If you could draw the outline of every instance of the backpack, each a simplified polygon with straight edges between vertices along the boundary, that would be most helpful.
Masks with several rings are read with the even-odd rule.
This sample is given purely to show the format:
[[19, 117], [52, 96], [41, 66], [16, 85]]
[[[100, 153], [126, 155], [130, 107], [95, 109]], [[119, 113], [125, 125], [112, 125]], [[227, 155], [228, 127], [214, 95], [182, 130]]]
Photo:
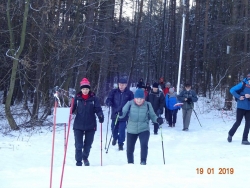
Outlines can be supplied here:
[[[240, 89], [235, 92], [240, 95], [240, 94], [244, 89], [246, 84], [243, 80], [242, 84], [243, 83], [241, 88]], [[234, 96], [236, 103], [238, 99], [235, 97]]]

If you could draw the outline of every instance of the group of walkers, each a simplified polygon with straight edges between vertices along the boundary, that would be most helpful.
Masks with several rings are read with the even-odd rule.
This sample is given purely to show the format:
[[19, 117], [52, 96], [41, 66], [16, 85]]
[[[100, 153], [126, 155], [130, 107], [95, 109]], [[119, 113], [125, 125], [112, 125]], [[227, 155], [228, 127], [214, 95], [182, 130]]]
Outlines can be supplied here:
[[[158, 83], [152, 83], [152, 89], [149, 83], [144, 84], [143, 79], [139, 80], [136, 91], [133, 93], [127, 86], [127, 80], [121, 77], [118, 82], [118, 88], [112, 89], [109, 93], [105, 102], [111, 112], [112, 145], [115, 146], [118, 142], [118, 148], [121, 152], [124, 148], [125, 137], [127, 137], [127, 160], [130, 165], [134, 163], [134, 153], [136, 141], [139, 137], [141, 148], [141, 165], [146, 165], [148, 150], [148, 145], [150, 134], [150, 126], [149, 121], [152, 121], [154, 128], [154, 134], [157, 135], [159, 127], [163, 124], [163, 119], [161, 116], [164, 111], [165, 118], [170, 127], [175, 127], [178, 110], [182, 107], [183, 127], [182, 131], [188, 131], [190, 122], [190, 118], [194, 107], [194, 104], [198, 99], [195, 91], [191, 89], [191, 85], [187, 82], [179, 95], [175, 92], [175, 88], [171, 86], [170, 82], [164, 83], [164, 79], [161, 77]], [[96, 115], [100, 123], [104, 123], [104, 115], [99, 100], [91, 90], [90, 82], [87, 78], [83, 78], [80, 84], [81, 91], [76, 94], [72, 110], [76, 115], [73, 126], [75, 141], [75, 158], [77, 166], [82, 166], [83, 162], [86, 167], [90, 165], [88, 158], [94, 138], [95, 132], [97, 130]], [[244, 116], [246, 121], [242, 139], [242, 145], [249, 145], [248, 136], [250, 125], [250, 73], [242, 82], [231, 88], [230, 92], [237, 100], [236, 121], [228, 133], [227, 141], [232, 143], [232, 138], [240, 125]]]
[[[185, 119], [183, 119], [183, 130], [188, 130], [193, 104], [198, 99], [195, 93], [187, 83], [185, 86], [185, 90], [178, 96], [169, 82], [165, 84], [162, 77], [158, 83], [152, 83], [152, 89], [149, 83], [145, 85], [142, 78], [139, 80], [136, 91], [133, 93], [127, 86], [127, 80], [124, 78], [120, 78], [118, 82], [118, 88], [112, 89], [109, 93], [105, 103], [111, 110], [111, 126], [113, 141], [112, 139], [112, 144], [114, 147], [118, 143], [118, 150], [123, 151], [125, 139], [127, 137], [126, 144], [128, 163], [134, 163], [134, 157], [133, 155], [137, 139], [139, 138], [141, 146], [141, 164], [146, 165], [148, 150], [148, 145], [150, 134], [150, 120], [152, 121], [154, 128], [154, 134], [157, 135], [158, 133], [159, 126], [163, 124], [163, 119], [161, 116], [165, 110], [165, 117], [170, 127], [175, 127], [177, 111], [180, 109], [180, 104], [182, 105], [183, 113], [183, 118], [185, 113]], [[80, 84], [81, 91], [76, 94], [72, 110], [76, 115], [73, 126], [75, 142], [75, 158], [77, 166], [82, 166], [83, 163], [86, 167], [90, 165], [88, 158], [94, 138], [95, 132], [97, 130], [96, 115], [98, 118], [100, 123], [104, 123], [104, 115], [99, 100], [91, 90], [90, 82], [87, 78], [83, 78]]]

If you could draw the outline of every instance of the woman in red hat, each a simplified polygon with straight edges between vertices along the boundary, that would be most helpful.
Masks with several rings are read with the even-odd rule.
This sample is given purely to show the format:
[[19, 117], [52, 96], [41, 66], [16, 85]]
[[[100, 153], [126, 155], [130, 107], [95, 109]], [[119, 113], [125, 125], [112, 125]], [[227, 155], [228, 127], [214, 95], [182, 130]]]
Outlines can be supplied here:
[[89, 166], [90, 164], [88, 160], [88, 158], [92, 144], [94, 139], [94, 135], [97, 128], [96, 115], [98, 116], [100, 124], [104, 122], [104, 117], [102, 109], [98, 99], [95, 95], [90, 89], [90, 83], [88, 79], [84, 77], [80, 83], [81, 92], [80, 90], [80, 92], [76, 94], [73, 107], [72, 112], [76, 112], [76, 116], [74, 122], [73, 127], [75, 139], [75, 154], [76, 166], [82, 166], [82, 162], [83, 160], [85, 166]]

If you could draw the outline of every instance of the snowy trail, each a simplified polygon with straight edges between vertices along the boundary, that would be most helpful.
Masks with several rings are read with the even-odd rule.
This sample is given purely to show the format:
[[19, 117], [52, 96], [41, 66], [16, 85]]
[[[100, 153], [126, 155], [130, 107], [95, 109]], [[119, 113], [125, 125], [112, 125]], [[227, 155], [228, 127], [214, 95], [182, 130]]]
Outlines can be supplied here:
[[[218, 112], [211, 112], [207, 114], [199, 114], [199, 118], [202, 124], [201, 128], [194, 114], [192, 114], [190, 129], [187, 133], [182, 131], [182, 124], [181, 111], [179, 110], [177, 123], [175, 128], [169, 128], [167, 124], [163, 124], [164, 150], [166, 165], [163, 164], [162, 145], [160, 134], [154, 135], [152, 125], [149, 145], [149, 149], [147, 165], [143, 166], [139, 165], [140, 159], [139, 139], [137, 142], [135, 152], [135, 164], [131, 165], [127, 164], [126, 153], [126, 143], [123, 151], [118, 151], [117, 146], [110, 145], [108, 154], [105, 153], [105, 146], [107, 118], [103, 124], [102, 130], [103, 166], [100, 166], [100, 127], [98, 127], [90, 154], [89, 159], [91, 167], [76, 167], [74, 157], [74, 138], [72, 128], [70, 131], [68, 150], [63, 183], [63, 188], [94, 187], [92, 188], [109, 187], [118, 187], [122, 188], [131, 187], [147, 187], [172, 188], [188, 187], [192, 188], [205, 187], [234, 187], [249, 186], [250, 180], [249, 178], [250, 146], [241, 145], [241, 138], [244, 126], [244, 120], [233, 138], [233, 143], [227, 143], [227, 133], [233, 123], [233, 119], [228, 119], [224, 120], [218, 116]], [[1, 188], [22, 188], [33, 187], [40, 188], [49, 187], [52, 133], [47, 126], [32, 134], [24, 132], [20, 135], [14, 132], [12, 136], [2, 136], [0, 143], [0, 176]], [[55, 152], [53, 176], [53, 187], [59, 187], [62, 167], [63, 155], [64, 133], [63, 126], [57, 126], [55, 145]], [[231, 174], [229, 170], [224, 174], [219, 174], [219, 168], [233, 169], [235, 173]], [[204, 174], [197, 174], [197, 168], [203, 168]], [[107, 117], [108, 110], [104, 106], [105, 117]], [[214, 173], [207, 174], [212, 168]], [[107, 142], [110, 138], [110, 128], [109, 131]]]

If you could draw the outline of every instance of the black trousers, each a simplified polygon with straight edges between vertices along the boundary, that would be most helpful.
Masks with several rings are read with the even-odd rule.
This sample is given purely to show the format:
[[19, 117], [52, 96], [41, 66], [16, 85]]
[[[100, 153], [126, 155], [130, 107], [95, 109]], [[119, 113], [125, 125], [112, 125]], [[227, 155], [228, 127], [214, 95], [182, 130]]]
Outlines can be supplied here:
[[[77, 162], [81, 162], [83, 160], [89, 159], [88, 158], [90, 151], [94, 138], [95, 130], [81, 131], [83, 130], [74, 130], [75, 144], [75, 159]], [[84, 141], [83, 139], [84, 137]]]
[[128, 163], [134, 163], [134, 155], [135, 145], [138, 137], [139, 137], [141, 149], [141, 161], [145, 161], [146, 163], [148, 151], [148, 144], [150, 133], [149, 131], [145, 131], [138, 134], [135, 134], [127, 133], [127, 157]]
[[233, 136], [237, 130], [240, 125], [243, 118], [244, 116], [245, 118], [245, 127], [243, 133], [242, 141], [247, 141], [248, 139], [249, 130], [250, 126], [250, 110], [246, 110], [237, 108], [236, 115], [236, 121], [231, 129], [230, 128], [229, 135], [232, 136]]

